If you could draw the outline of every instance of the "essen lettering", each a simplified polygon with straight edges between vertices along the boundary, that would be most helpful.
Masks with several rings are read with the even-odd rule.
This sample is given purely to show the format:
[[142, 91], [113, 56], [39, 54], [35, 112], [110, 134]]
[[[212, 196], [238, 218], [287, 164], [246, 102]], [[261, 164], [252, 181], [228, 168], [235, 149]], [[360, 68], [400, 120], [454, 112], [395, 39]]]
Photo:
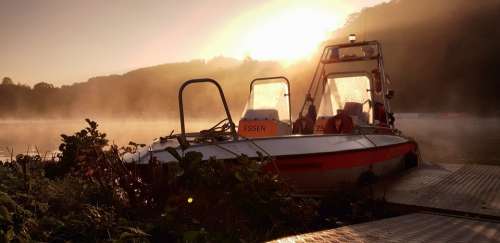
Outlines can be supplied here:
[[244, 127], [245, 131], [254, 132], [264, 132], [266, 131], [266, 127], [263, 125], [248, 125]]

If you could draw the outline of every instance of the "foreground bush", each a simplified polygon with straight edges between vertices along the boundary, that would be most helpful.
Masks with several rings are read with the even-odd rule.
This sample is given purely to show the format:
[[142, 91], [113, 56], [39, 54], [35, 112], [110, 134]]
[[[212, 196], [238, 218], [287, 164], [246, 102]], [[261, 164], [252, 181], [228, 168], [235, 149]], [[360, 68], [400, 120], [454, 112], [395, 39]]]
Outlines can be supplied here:
[[55, 242], [102, 242], [107, 241], [144, 242], [256, 242], [310, 229], [317, 217], [318, 202], [311, 200], [291, 198], [289, 187], [276, 176], [262, 171], [262, 164], [266, 161], [253, 161], [244, 156], [234, 161], [202, 160], [202, 154], [191, 152], [182, 157], [173, 150], [169, 150], [180, 162], [161, 165], [154, 161], [143, 167], [127, 165], [120, 159], [121, 152], [135, 148], [119, 149], [115, 146], [108, 146], [106, 135], [98, 131], [96, 123], [87, 119], [88, 127], [70, 136], [62, 135], [61, 153], [57, 161], [42, 162], [39, 156], [18, 156], [16, 162], [0, 165], [0, 242], [50, 241]]

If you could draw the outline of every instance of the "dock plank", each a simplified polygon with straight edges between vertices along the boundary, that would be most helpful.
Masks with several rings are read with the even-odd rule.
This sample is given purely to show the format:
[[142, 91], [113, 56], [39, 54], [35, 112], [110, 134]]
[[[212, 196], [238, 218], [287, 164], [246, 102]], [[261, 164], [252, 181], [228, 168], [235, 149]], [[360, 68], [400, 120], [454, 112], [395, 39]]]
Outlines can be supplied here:
[[500, 243], [500, 223], [493, 221], [488, 221], [462, 218], [424, 213], [417, 213], [366, 223], [299, 235], [287, 237], [275, 240], [270, 242], [276, 243], [307, 242], [349, 242], [358, 243], [377, 242], [402, 243], [438, 242], [487, 243]]
[[433, 209], [447, 210], [480, 215], [484, 215], [490, 217], [500, 217], [500, 166], [470, 164], [460, 165], [433, 164], [431, 165], [424, 165], [396, 179], [392, 182], [384, 186], [384, 190], [383, 194], [387, 202], [396, 204], [423, 207]]

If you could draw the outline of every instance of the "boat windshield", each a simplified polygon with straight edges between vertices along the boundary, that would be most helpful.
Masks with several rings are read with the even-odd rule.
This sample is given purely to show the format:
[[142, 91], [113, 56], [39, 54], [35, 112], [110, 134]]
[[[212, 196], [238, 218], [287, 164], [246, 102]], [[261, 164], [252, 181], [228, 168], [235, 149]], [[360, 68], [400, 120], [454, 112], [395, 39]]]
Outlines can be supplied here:
[[355, 124], [367, 124], [372, 122], [371, 102], [370, 85], [370, 80], [367, 75], [345, 76], [332, 75], [327, 78], [324, 93], [319, 108], [318, 117], [325, 117], [334, 116], [342, 112], [352, 117]]
[[329, 48], [327, 53], [321, 62], [328, 63], [344, 62], [355, 61], [362, 61], [371, 60], [375, 59], [379, 57], [379, 53], [377, 44], [371, 43], [361, 44], [350, 45], [339, 47], [333, 47]]
[[[247, 119], [260, 119], [262, 118], [270, 120], [278, 120], [283, 122], [290, 123], [290, 116], [288, 92], [288, 84], [282, 80], [275, 79], [273, 80], [265, 80], [253, 83], [251, 90], [250, 97], [243, 113], [243, 117]], [[253, 117], [258, 116], [260, 117]]]

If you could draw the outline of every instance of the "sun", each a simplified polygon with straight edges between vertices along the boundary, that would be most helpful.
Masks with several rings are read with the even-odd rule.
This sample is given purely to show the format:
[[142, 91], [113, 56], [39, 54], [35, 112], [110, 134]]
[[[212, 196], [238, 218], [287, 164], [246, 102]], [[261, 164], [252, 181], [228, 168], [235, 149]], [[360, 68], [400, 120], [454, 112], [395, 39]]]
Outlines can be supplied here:
[[273, 4], [249, 12], [235, 20], [228, 26], [224, 28], [222, 33], [211, 43], [216, 43], [216, 45], [211, 45], [208, 56], [225, 55], [239, 58], [243, 58], [249, 56], [253, 59], [262, 60], [276, 60], [284, 62], [290, 62], [309, 57], [328, 36], [334, 30], [342, 25], [344, 16], [338, 15], [332, 12], [331, 1], [297, 1], [296, 4], [285, 3], [284, 1], [278, 1]]
[[279, 15], [272, 17], [265, 22], [253, 27], [242, 39], [242, 43], [241, 49], [253, 58], [264, 60], [274, 59], [281, 60], [294, 60], [306, 57], [314, 51], [321, 42], [327, 38], [328, 28], [323, 23], [327, 22], [325, 16], [321, 15], [320, 12], [312, 9], [291, 9]]

